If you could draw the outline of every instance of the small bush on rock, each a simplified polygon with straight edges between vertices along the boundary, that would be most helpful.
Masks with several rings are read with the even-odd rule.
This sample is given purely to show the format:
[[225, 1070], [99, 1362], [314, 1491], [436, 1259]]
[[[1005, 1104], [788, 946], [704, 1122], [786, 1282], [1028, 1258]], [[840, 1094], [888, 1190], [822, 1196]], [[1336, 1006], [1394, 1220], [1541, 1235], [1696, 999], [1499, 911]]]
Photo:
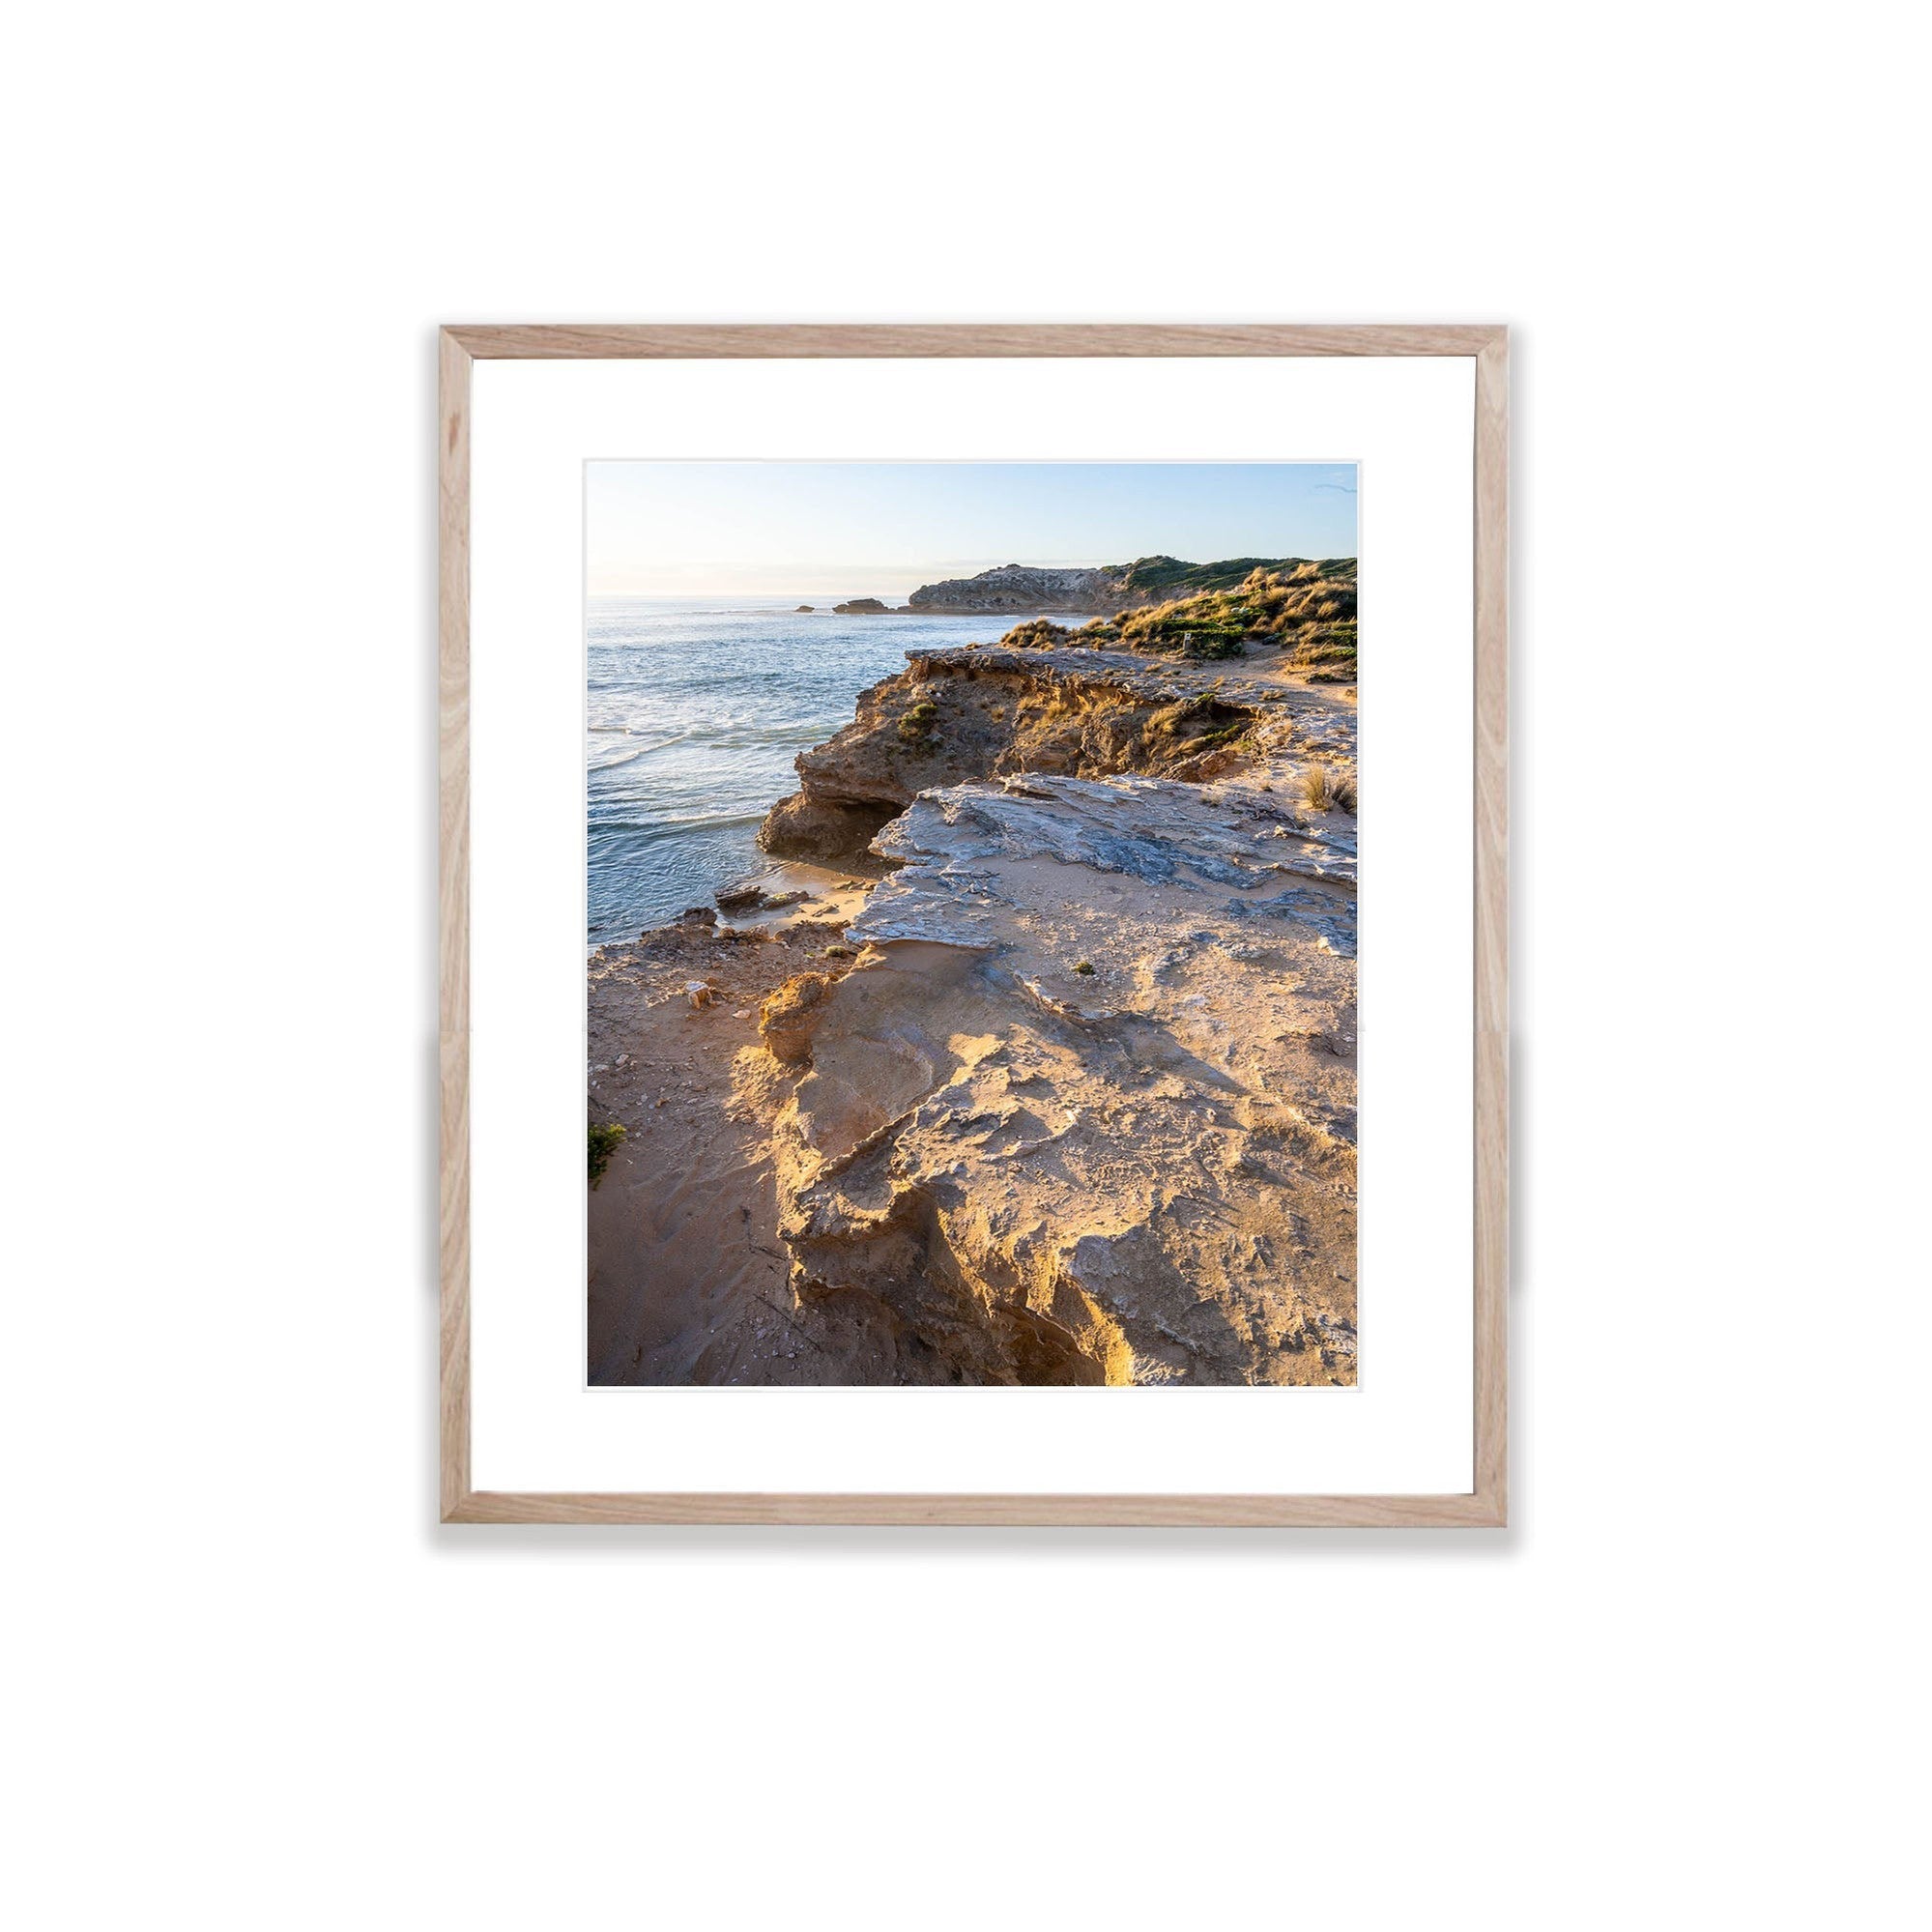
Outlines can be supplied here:
[[909, 706], [897, 723], [896, 734], [902, 741], [917, 749], [931, 749], [937, 724], [937, 707], [933, 702], [922, 700]]

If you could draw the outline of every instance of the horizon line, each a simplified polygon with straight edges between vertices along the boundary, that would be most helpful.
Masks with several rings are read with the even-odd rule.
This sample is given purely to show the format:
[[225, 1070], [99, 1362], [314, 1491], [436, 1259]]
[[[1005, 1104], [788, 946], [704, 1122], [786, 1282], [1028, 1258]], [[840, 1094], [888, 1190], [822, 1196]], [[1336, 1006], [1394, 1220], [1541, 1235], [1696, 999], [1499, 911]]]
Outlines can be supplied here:
[[[1197, 568], [1255, 558], [1260, 561], [1331, 562], [1345, 560], [1360, 553], [1336, 551], [1324, 554], [1308, 553], [1277, 559], [1260, 559], [1260, 553], [1196, 560], [1166, 552], [1147, 552], [1130, 559], [1010, 558], [994, 563], [975, 559], [939, 560], [900, 565], [853, 562], [782, 564], [715, 561], [712, 567], [729, 572], [742, 571], [769, 587], [780, 571], [796, 574], [789, 579], [794, 589], [813, 578], [823, 584], [841, 575], [911, 579], [913, 589], [929, 582], [966, 581], [1004, 568], [1077, 569], [1122, 569], [1148, 557], [1167, 557]], [[591, 594], [716, 594], [756, 590], [760, 585], [747, 582], [704, 585], [678, 584], [661, 592], [622, 591], [603, 588], [610, 579], [591, 580], [586, 572], [586, 587]], [[783, 590], [771, 589], [769, 594], [784, 594]]]

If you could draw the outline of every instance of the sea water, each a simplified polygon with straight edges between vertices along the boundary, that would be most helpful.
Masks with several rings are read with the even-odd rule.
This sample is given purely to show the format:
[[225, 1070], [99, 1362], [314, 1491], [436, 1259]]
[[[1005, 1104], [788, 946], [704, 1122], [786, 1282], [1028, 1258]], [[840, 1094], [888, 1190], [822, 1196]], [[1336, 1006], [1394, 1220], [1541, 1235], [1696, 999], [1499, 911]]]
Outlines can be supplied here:
[[[856, 694], [904, 667], [907, 649], [997, 640], [1019, 617], [835, 616], [829, 606], [845, 597], [798, 593], [783, 599], [721, 596], [713, 599], [591, 598], [588, 606], [587, 778], [589, 944], [596, 947], [669, 921], [766, 863], [754, 839], [766, 810], [797, 786], [793, 759], [851, 721]], [[800, 601], [818, 606], [811, 616], [794, 611]]]

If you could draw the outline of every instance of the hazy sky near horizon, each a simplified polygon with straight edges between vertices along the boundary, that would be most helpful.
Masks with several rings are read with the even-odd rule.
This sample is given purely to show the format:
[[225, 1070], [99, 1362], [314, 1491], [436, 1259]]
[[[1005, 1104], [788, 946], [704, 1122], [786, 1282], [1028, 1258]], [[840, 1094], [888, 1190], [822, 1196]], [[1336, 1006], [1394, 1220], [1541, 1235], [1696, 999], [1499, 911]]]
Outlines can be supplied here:
[[804, 601], [870, 594], [900, 602], [920, 584], [1010, 562], [1067, 565], [1119, 563], [1155, 553], [1199, 562], [1245, 556], [1347, 557], [1357, 554], [1355, 470], [1352, 464], [916, 464], [595, 461], [586, 465], [587, 573], [591, 595], [795, 594]]

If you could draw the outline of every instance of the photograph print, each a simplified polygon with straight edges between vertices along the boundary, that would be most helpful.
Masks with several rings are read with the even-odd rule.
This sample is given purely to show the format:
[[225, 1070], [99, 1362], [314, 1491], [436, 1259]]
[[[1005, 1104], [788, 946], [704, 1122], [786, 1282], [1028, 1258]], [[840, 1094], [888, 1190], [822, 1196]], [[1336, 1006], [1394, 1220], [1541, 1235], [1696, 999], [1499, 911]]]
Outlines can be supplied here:
[[586, 732], [589, 1190], [587, 1370], [591, 1385], [1353, 1386], [1357, 1371], [1357, 476], [1352, 464], [597, 463], [586, 465]]

